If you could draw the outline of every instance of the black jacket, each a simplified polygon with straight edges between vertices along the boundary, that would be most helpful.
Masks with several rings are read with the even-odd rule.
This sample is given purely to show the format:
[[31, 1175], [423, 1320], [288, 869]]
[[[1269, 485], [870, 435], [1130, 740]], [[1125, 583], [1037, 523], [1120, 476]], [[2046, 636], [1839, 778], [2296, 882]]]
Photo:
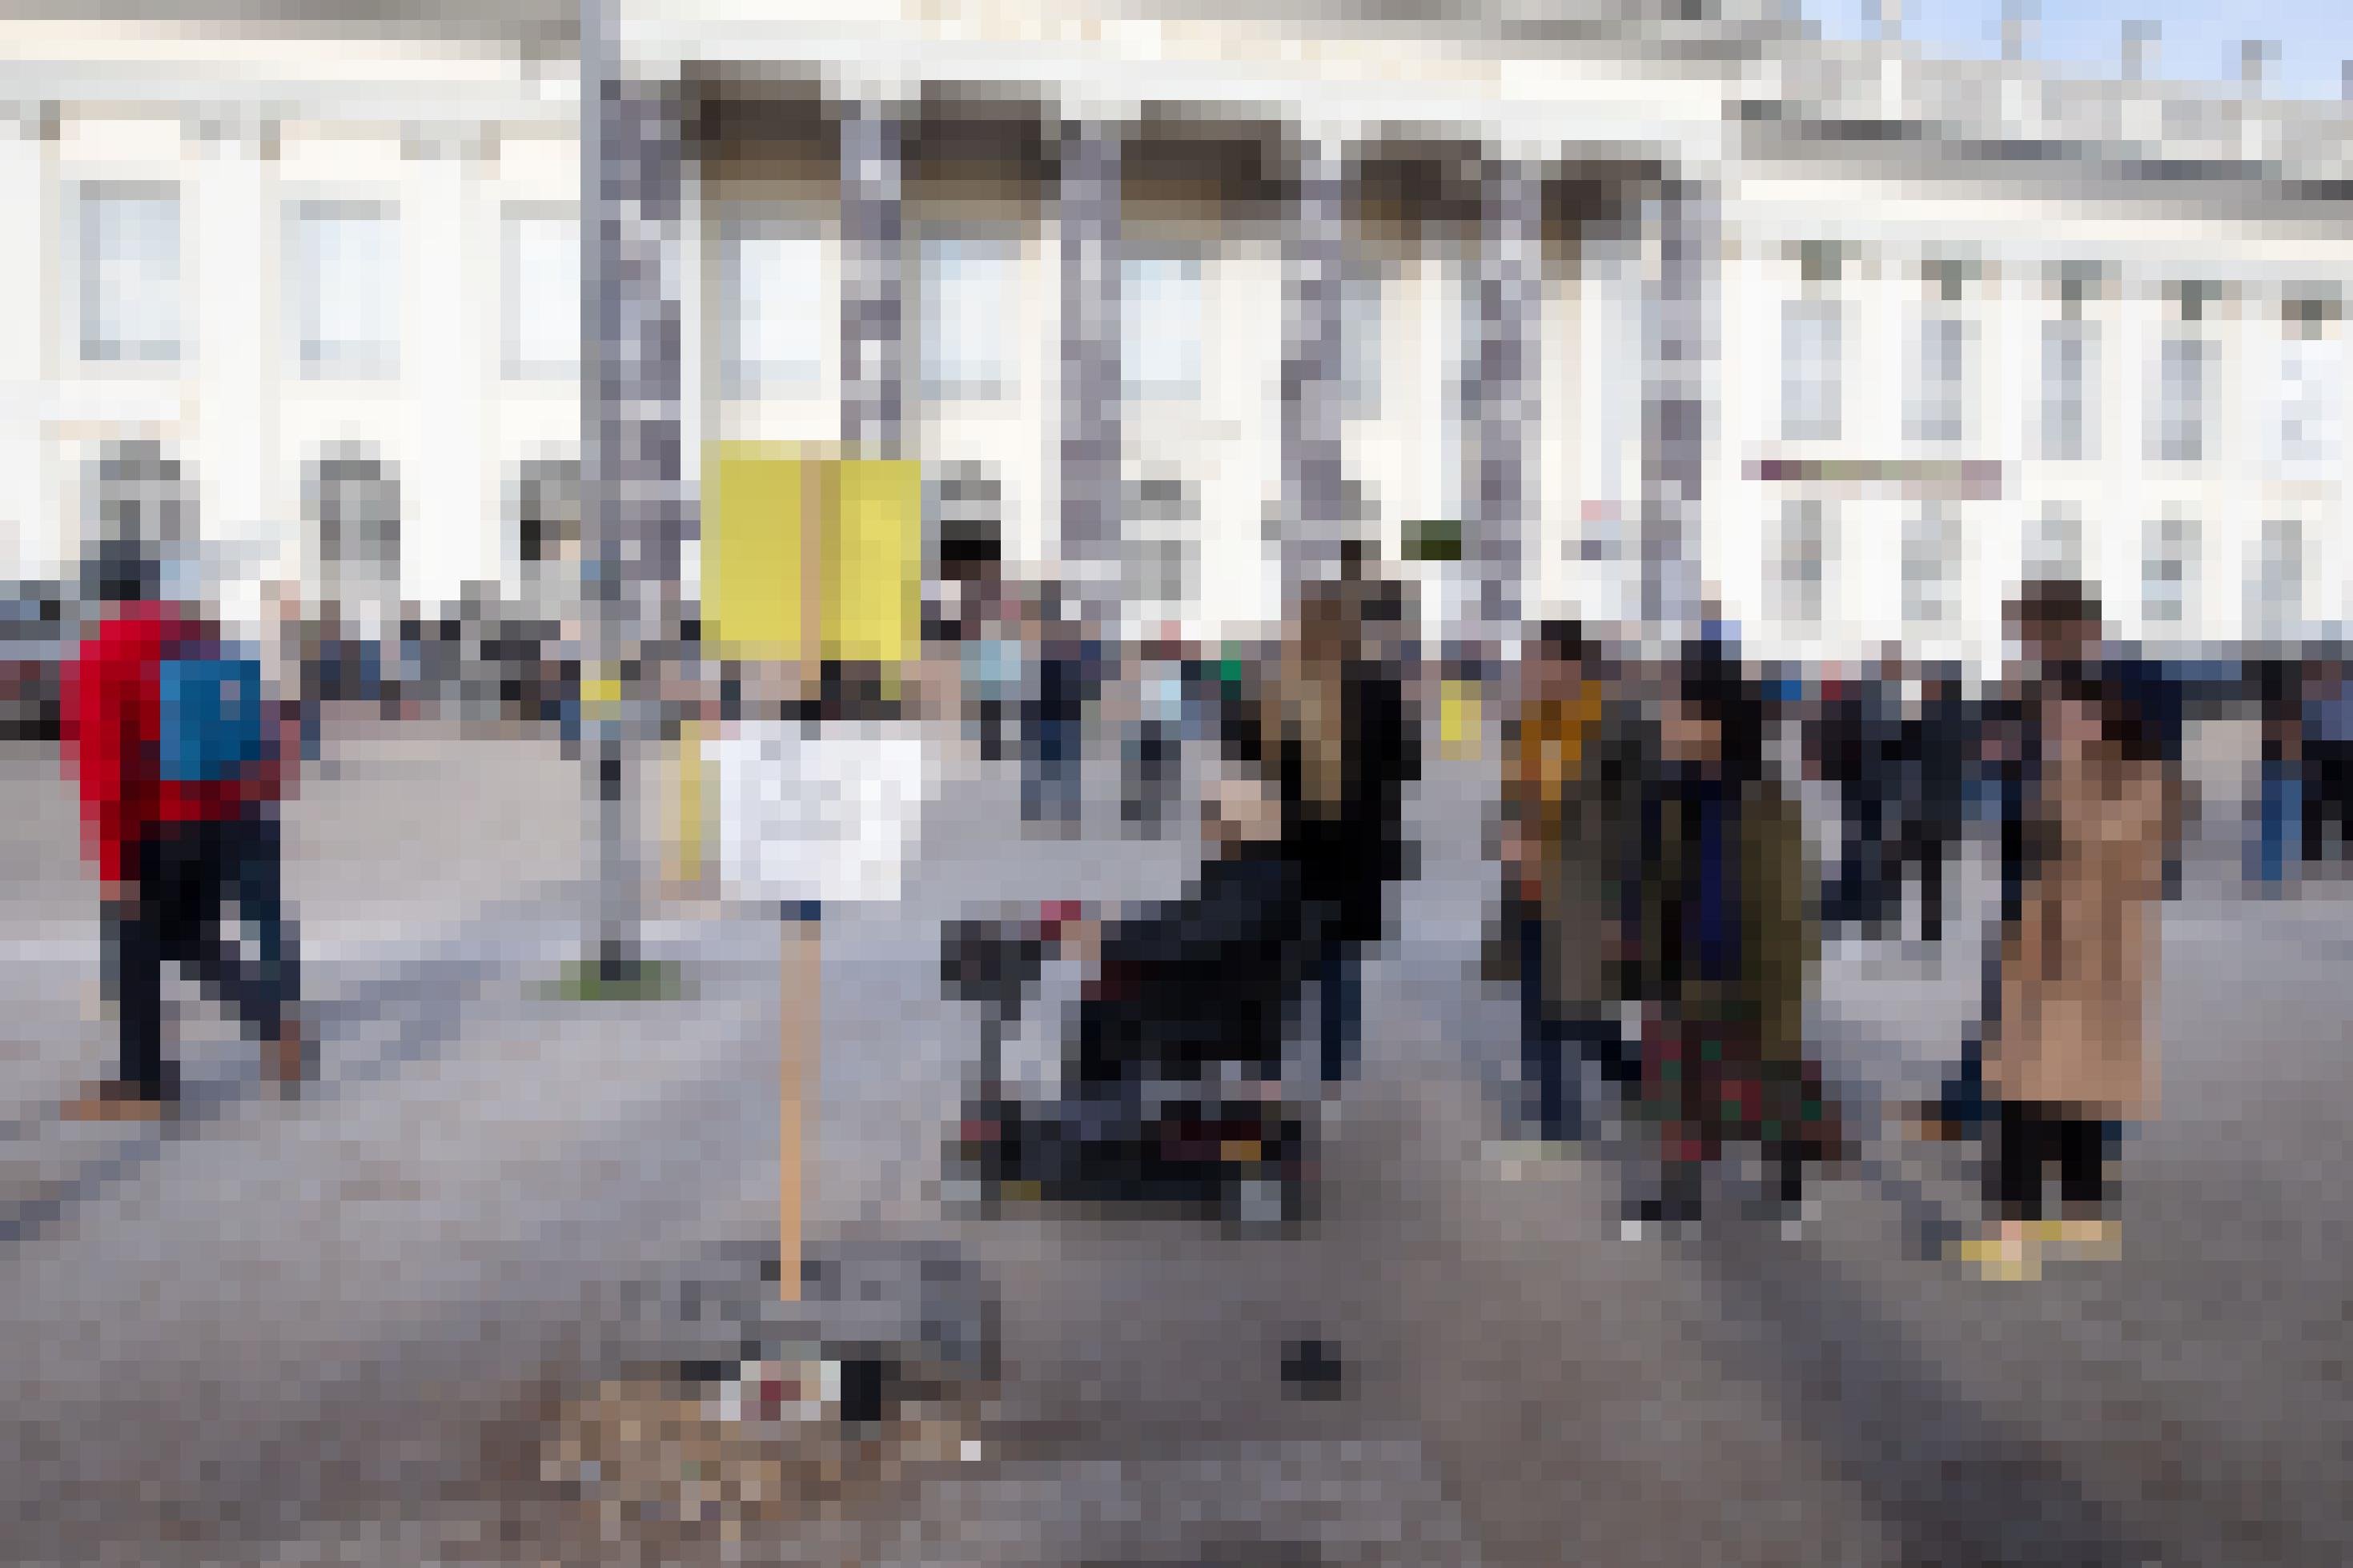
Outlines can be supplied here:
[[1280, 1072], [1288, 1022], [1303, 989], [1314, 914], [1303, 897], [1298, 868], [1291, 858], [1271, 844], [1205, 864], [1192, 890], [1113, 927], [1105, 933], [1099, 971], [1080, 1007], [1075, 1045], [1078, 1076], [1087, 1085], [1128, 1081], [1145, 1073], [1177, 1078], [1195, 1078], [1211, 1061], [1239, 1061]]

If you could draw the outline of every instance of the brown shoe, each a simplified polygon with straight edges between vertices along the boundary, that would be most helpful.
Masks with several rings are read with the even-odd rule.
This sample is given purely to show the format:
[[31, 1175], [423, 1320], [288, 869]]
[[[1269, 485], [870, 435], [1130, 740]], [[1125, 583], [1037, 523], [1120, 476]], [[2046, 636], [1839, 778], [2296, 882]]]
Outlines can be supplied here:
[[1961, 1130], [1942, 1113], [1933, 1102], [1908, 1107], [1903, 1120], [1912, 1137], [1921, 1142], [1948, 1143], [1961, 1141]]
[[310, 1075], [310, 1050], [299, 1026], [290, 1024], [265, 1047], [265, 1061], [268, 1076], [283, 1098], [292, 1098]]
[[132, 1084], [111, 1079], [96, 1083], [63, 1108], [63, 1114], [67, 1120], [90, 1122], [159, 1123], [170, 1116], [174, 1108], [170, 1100], [143, 1093]]

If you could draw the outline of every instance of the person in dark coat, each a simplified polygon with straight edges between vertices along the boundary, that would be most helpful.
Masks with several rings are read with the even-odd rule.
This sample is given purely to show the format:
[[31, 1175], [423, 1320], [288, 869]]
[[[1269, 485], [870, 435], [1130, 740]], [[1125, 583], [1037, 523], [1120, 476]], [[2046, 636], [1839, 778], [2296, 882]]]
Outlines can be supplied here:
[[1823, 900], [1825, 922], [1834, 927], [1862, 926], [1873, 939], [1883, 934], [1892, 882], [1889, 820], [1901, 748], [1900, 659], [1892, 658], [1879, 671], [1859, 672], [1826, 701], [1820, 746], [1824, 775], [1839, 787], [1844, 830], [1840, 868]]
[[1968, 713], [1957, 676], [1941, 671], [1924, 682], [1918, 708], [1905, 716], [1901, 749], [1903, 820], [1898, 834], [1891, 897], [1899, 899], [1904, 881], [1915, 875], [1920, 889], [1919, 940], [1931, 945], [1942, 942], [1947, 868], [1960, 833], [1964, 814], [1965, 781], [1972, 747]]
[[1640, 868], [1628, 880], [1637, 992], [1644, 1000], [1641, 1104], [1661, 1138], [1662, 1191], [1637, 1211], [1641, 1218], [1679, 1220], [1696, 1215], [1704, 1171], [1733, 1141], [1760, 1143], [1776, 1168], [1779, 1203], [1800, 1205], [1810, 1167], [1844, 1157], [1838, 1116], [1806, 1047], [1806, 1013], [1820, 943], [1808, 910], [1812, 890], [1810, 853], [1800, 811], [1765, 767], [1762, 708], [1736, 663], [1712, 646], [1691, 647], [1662, 707], [1660, 735], [1663, 768], [1641, 805], [1641, 822], [1627, 846]]
[[1234, 1063], [1264, 1084], [1280, 1080], [1289, 1018], [1296, 1015], [1312, 949], [1313, 920], [1298, 863], [1282, 851], [1273, 793], [1248, 769], [1228, 767], [1211, 783], [1204, 806], [1205, 833], [1213, 851], [1185, 894], [1102, 929], [1097, 972], [1081, 1004], [1071, 1052], [1080, 1097], [1103, 1099], [1147, 1079], [1196, 1080], [1219, 1063]]
[[1403, 825], [1404, 790], [1419, 776], [1418, 729], [1411, 717], [1397, 660], [1366, 628], [1402, 621], [1404, 595], [1395, 585], [1357, 580], [1311, 584], [1302, 599], [1283, 647], [1256, 700], [1257, 750], [1278, 785], [1282, 842], [1299, 868], [1303, 896], [1320, 908], [1317, 964], [1323, 1081], [1335, 1085], [1352, 1069], [1359, 1030], [1361, 965], [1364, 950], [1385, 936], [1387, 888], [1411, 869]]

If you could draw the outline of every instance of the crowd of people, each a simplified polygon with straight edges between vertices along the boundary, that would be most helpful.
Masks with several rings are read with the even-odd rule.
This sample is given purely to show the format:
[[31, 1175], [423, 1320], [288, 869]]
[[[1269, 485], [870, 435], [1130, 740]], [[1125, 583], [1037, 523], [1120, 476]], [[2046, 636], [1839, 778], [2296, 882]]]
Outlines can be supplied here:
[[[1949, 940], [1948, 872], [1972, 819], [1999, 826], [2001, 898], [1978, 1012], [1939, 1097], [1905, 1112], [1917, 1136], [1984, 1142], [1988, 1225], [1962, 1255], [1989, 1273], [2028, 1274], [2044, 1246], [2112, 1247], [2108, 1176], [2123, 1128], [2156, 1108], [2149, 1004], [2152, 906], [2176, 889], [2188, 804], [2179, 683], [2106, 641], [2101, 605], [2078, 583], [2030, 582], [2010, 607], [2011, 658], [2000, 680], [1973, 696], [1956, 669], [1916, 667], [1891, 648], [1872, 667], [1793, 686], [1762, 679], [1720, 620], [1675, 649], [1562, 620], [1531, 627], [1514, 660], [1423, 658], [1412, 592], [1360, 551], [1297, 588], [1276, 641], [1203, 649], [1169, 628], [1123, 646], [1064, 588], [978, 579], [932, 630], [945, 680], [913, 684], [831, 670], [817, 716], [929, 709], [955, 713], [984, 760], [1020, 762], [1022, 814], [1042, 834], [1079, 830], [1082, 763], [1117, 716], [1124, 826], [1159, 835], [1189, 795], [1204, 802], [1206, 861], [1183, 895], [1107, 924], [1058, 915], [1043, 934], [1097, 967], [1067, 1047], [1078, 1096], [1134, 1111], [1145, 1079], [1235, 1074], [1276, 1098], [1297, 1022], [1312, 1002], [1316, 1075], [1330, 1087], [1356, 1070], [1365, 957], [1393, 932], [1393, 889], [1417, 875], [1407, 809], [1436, 679], [1476, 672], [1499, 714], [1490, 977], [1517, 987], [1521, 1061], [1536, 1149], [1558, 1155], [1588, 1133], [1588, 1073], [1654, 1141], [1658, 1179], [1635, 1200], [1632, 1224], [1689, 1220], [1728, 1148], [1757, 1149], [1783, 1220], [1802, 1221], [1818, 1181], [1851, 1158], [1859, 1134], [1816, 1059], [1809, 1023], [1825, 935], [1891, 936], [1915, 882], [1919, 942]], [[255, 670], [135, 552], [94, 560], [89, 593], [109, 611], [78, 656], [66, 692], [64, 733], [107, 891], [122, 1068], [76, 1108], [108, 1119], [157, 1115], [174, 1091], [158, 1016], [164, 964], [189, 963], [243, 1013], [289, 1088], [309, 1070], [292, 941], [277, 900], [276, 807], [312, 746], [316, 698], [333, 695], [290, 613], [279, 670]], [[2306, 862], [2353, 832], [2353, 708], [2340, 660], [2262, 666], [2260, 824], [2248, 856], [2258, 886], [2283, 881], [2293, 829]], [[1817, 863], [1808, 786], [1835, 791], [1841, 834], [1834, 867]], [[706, 717], [758, 706], [723, 669]], [[223, 935], [229, 905], [261, 933], [250, 957]], [[2056, 1166], [2062, 1212], [2046, 1216], [2044, 1174]]]
[[[1999, 681], [1971, 694], [1957, 669], [1915, 666], [1892, 649], [1872, 667], [1795, 686], [1762, 679], [1722, 624], [1668, 651], [1564, 620], [1535, 626], [1489, 692], [1501, 698], [1495, 901], [1485, 973], [1517, 988], [1532, 1156], [1569, 1151], [1588, 1132], [1588, 1076], [1616, 1093], [1620, 1113], [1648, 1130], [1659, 1168], [1628, 1217], [1634, 1226], [1690, 1220], [1727, 1149], [1754, 1147], [1772, 1174], [1767, 1203], [1787, 1224], [1805, 1218], [1817, 1181], [1848, 1163], [1860, 1135], [1817, 1061], [1808, 1030], [1823, 941], [1833, 932], [1890, 940], [1913, 904], [1921, 947], [1951, 939], [1947, 873], [1974, 819], [1999, 827], [2000, 912], [1984, 958], [1982, 1004], [1940, 1096], [1904, 1113], [1915, 1136], [1984, 1142], [1987, 1226], [1958, 1247], [1968, 1264], [1997, 1276], [2032, 1273], [2044, 1248], [2113, 1247], [2108, 1181], [2122, 1127], [2154, 1112], [2149, 1008], [2151, 907], [2176, 888], [2187, 804], [2178, 683], [2105, 640], [2101, 606], [2080, 584], [2027, 584], [2009, 611], [2014, 655]], [[1073, 756], [1085, 707], [1115, 683], [1154, 695], [1131, 710], [1127, 820], [1146, 819], [1186, 740], [1208, 742], [1207, 865], [1187, 894], [1105, 928], [1061, 921], [1049, 935], [1082, 944], [1101, 970], [1071, 1042], [1077, 1079], [1093, 1092], [1216, 1058], [1270, 1085], [1283, 1070], [1287, 1024], [1313, 1002], [1318, 1072], [1328, 1085], [1353, 1070], [1364, 954], [1391, 932], [1393, 887], [1414, 874], [1403, 803], [1420, 764], [1424, 683], [1408, 591], [1356, 558], [1339, 577], [1300, 589], [1277, 645], [1212, 658], [1160, 637], [1121, 682], [1102, 643], [1052, 626], [981, 620], [965, 687], [990, 755], [1022, 748], [1031, 767], [1030, 814], [1052, 821], [1077, 798]], [[2345, 756], [2318, 749], [2301, 709], [2295, 751], [2274, 717], [2265, 747], [2341, 785]], [[1842, 837], [1832, 867], [1819, 864], [1805, 799], [1808, 783], [1835, 792]], [[1024, 660], [1065, 662], [1069, 675], [1022, 681]], [[2046, 1213], [2044, 1179], [2055, 1167], [2061, 1208]]]

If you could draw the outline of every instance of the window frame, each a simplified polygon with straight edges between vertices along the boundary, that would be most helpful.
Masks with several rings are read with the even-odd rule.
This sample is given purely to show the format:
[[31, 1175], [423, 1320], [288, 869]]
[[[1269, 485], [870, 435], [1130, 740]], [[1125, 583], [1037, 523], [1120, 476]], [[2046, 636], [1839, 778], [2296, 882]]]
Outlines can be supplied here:
[[[69, 219], [62, 226], [70, 252], [70, 338], [75, 365], [84, 369], [133, 373], [167, 373], [193, 360], [191, 342], [187, 204], [184, 184], [168, 178], [121, 177], [95, 174], [67, 181]], [[170, 281], [170, 339], [144, 338], [128, 353], [124, 341], [97, 337], [103, 313], [103, 291], [92, 269], [107, 262], [93, 242], [92, 212], [94, 205], [110, 201], [167, 204], [171, 209], [174, 242]]]
[[[1209, 257], [1203, 247], [1161, 244], [1133, 247], [1119, 258], [1121, 394], [1124, 402], [1171, 405], [1198, 404], [1205, 398], [1208, 382], [1207, 346], [1209, 331]], [[1139, 379], [1139, 345], [1145, 330], [1137, 269], [1169, 267], [1190, 289], [1194, 327], [1187, 353], [1178, 356], [1187, 374], [1175, 380], [1148, 382]]]
[[[917, 385], [926, 402], [983, 402], [1002, 400], [1013, 396], [1023, 380], [1018, 324], [1027, 255], [1020, 231], [1009, 226], [981, 224], [929, 225], [916, 236]], [[940, 292], [934, 259], [940, 247], [971, 247], [1001, 267], [1002, 300], [994, 319], [997, 331], [989, 374], [946, 378], [937, 357], [943, 345], [933, 331], [934, 295]]]
[[[1842, 438], [1845, 370], [1848, 354], [1846, 307], [1840, 300], [1804, 296], [1783, 300], [1780, 315], [1780, 363], [1781, 399], [1778, 434], [1783, 442], [1834, 442]], [[1792, 353], [1793, 331], [1803, 321], [1818, 330], [1829, 325], [1829, 353], [1803, 361]], [[1810, 375], [1801, 378], [1797, 369], [1802, 363], [1813, 366]], [[1799, 417], [1802, 400], [1806, 417]], [[1803, 399], [1795, 394], [1801, 391], [1810, 395]], [[1818, 335], [1814, 345], [1823, 346]]]
[[[2098, 389], [2102, 339], [2099, 323], [2078, 317], [2043, 321], [2039, 342], [2041, 392], [2036, 406], [2036, 448], [2040, 460], [2056, 462], [2090, 462], [2098, 460]], [[2076, 349], [2072, 400], [2061, 395], [2068, 384], [2053, 375], [2054, 351], [2068, 343]], [[2060, 438], [2068, 434], [2065, 413], [2073, 403], [2072, 440]]]
[[[526, 358], [522, 330], [524, 315], [520, 238], [524, 224], [562, 224], [571, 230], [574, 268], [567, 280], [578, 284], [583, 237], [579, 208], [575, 203], [512, 200], [501, 205], [501, 225], [502, 308], [502, 377], [511, 382], [576, 381], [583, 373], [582, 338], [586, 326], [576, 302], [572, 331], [566, 335], [567, 357], [547, 362]], [[582, 298], [581, 289], [572, 290], [575, 302]]]
[[[403, 373], [402, 338], [405, 326], [405, 231], [398, 199], [387, 195], [343, 192], [293, 193], [283, 197], [281, 214], [286, 273], [287, 350], [298, 381], [311, 383], [396, 382]], [[308, 265], [311, 253], [306, 242], [307, 225], [322, 219], [373, 221], [385, 225], [393, 254], [390, 300], [384, 303], [389, 323], [380, 339], [353, 344], [356, 352], [338, 354], [332, 360], [319, 356], [311, 335], [327, 293]]]
[[[828, 322], [839, 320], [839, 289], [830, 259], [828, 226], [820, 218], [778, 206], [744, 205], [729, 207], [720, 214], [716, 323], [721, 336], [718, 357], [722, 401], [753, 402], [773, 397], [805, 397], [816, 395], [824, 386], [828, 366]], [[807, 247], [817, 298], [809, 313], [809, 353], [805, 360], [754, 362], [747, 339], [745, 246], [752, 241], [776, 241]]]

